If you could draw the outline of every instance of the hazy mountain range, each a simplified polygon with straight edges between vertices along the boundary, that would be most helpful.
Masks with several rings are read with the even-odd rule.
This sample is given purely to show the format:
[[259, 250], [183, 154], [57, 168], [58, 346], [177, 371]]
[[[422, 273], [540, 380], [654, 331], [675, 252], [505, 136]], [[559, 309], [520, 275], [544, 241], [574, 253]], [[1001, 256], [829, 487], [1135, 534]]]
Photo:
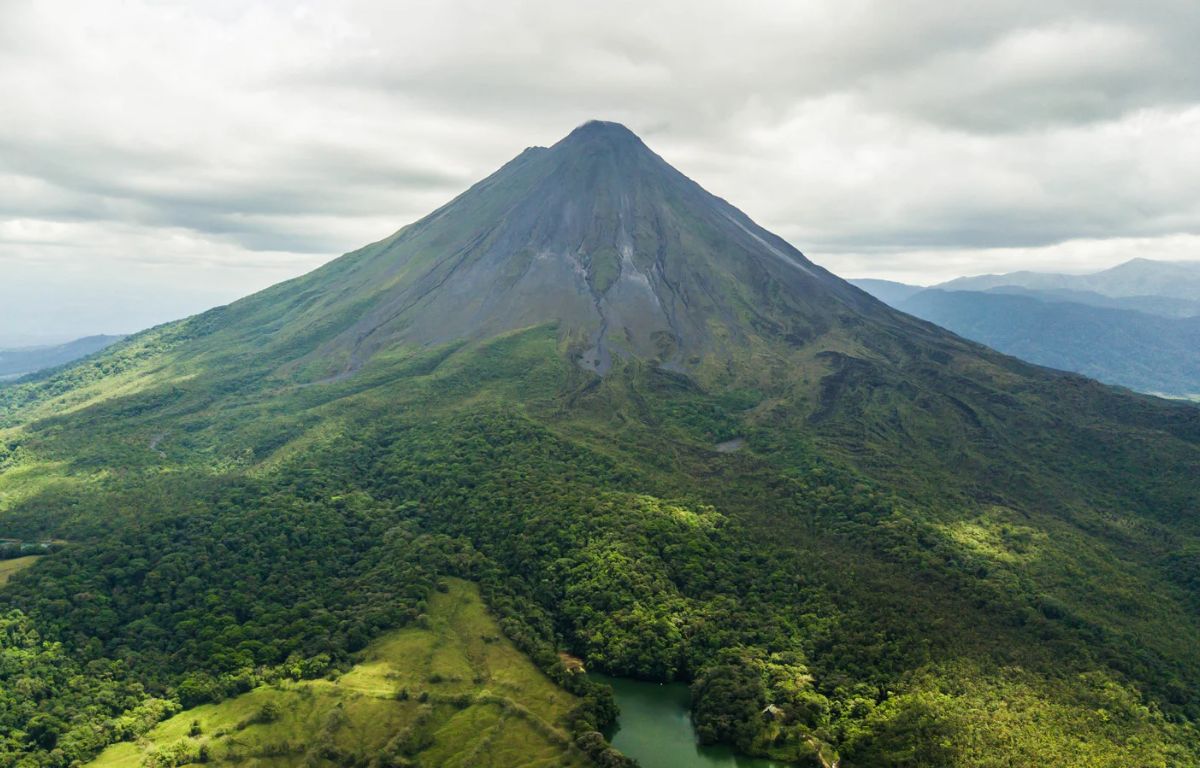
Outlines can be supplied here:
[[851, 281], [890, 305], [998, 350], [1038, 364], [1076, 372], [1107, 382], [1146, 392], [1188, 397], [1200, 391], [1200, 262], [1163, 262], [1135, 259], [1110, 269], [1085, 276], [1028, 272], [960, 278], [930, 288], [868, 279]]
[[591, 121], [550, 147], [532, 147], [425, 218], [301, 277], [196, 316], [150, 329], [45, 377], [0, 387], [0, 536], [64, 544], [14, 575], [0, 591], [0, 765], [116, 765], [435, 766], [630, 765], [602, 736], [617, 714], [610, 690], [579, 670], [691, 684], [692, 721], [701, 740], [805, 766], [1183, 765], [1200, 763], [1200, 407], [1128, 392], [1001, 354], [884, 304], [829, 272], [673, 168], [622, 125]]
[[1164, 297], [1184, 300], [1194, 306], [1200, 301], [1200, 261], [1188, 262], [1167, 262], [1136, 258], [1111, 268], [1091, 274], [1070, 274], [1044, 273], [1024, 271], [998, 275], [987, 275], [957, 278], [936, 287], [948, 290], [988, 290], [1003, 287], [1017, 287], [1042, 291], [1067, 291], [1075, 293], [1090, 293], [1119, 298]]
[[64, 344], [0, 349], [0, 380], [14, 378], [37, 371], [62, 365], [99, 351], [123, 338], [119, 336], [96, 335], [75, 340]]

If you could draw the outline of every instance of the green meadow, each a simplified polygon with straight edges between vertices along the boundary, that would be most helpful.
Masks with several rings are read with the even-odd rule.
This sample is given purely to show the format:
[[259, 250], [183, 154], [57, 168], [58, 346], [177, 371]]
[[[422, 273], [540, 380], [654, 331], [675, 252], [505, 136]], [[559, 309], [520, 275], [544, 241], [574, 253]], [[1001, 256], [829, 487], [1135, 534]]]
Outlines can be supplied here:
[[166, 720], [135, 741], [112, 745], [90, 764], [96, 768], [142, 768], [206, 762], [214, 765], [265, 766], [405, 766], [409, 765], [527, 767], [588, 765], [560, 724], [578, 700], [554, 684], [505, 638], [482, 602], [477, 585], [450, 578], [430, 596], [428, 613], [418, 626], [389, 633], [365, 648], [354, 667], [332, 679], [302, 681], [282, 680], [230, 699], [185, 710]]
[[4, 586], [13, 575], [32, 565], [39, 557], [35, 555], [15, 558], [4, 560], [0, 560], [0, 587]]

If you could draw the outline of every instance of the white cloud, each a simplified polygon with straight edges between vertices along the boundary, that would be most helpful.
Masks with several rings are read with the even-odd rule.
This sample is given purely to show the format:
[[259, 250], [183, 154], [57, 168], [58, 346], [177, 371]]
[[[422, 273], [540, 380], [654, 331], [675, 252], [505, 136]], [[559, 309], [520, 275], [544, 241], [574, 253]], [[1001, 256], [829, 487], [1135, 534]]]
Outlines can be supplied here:
[[[1200, 223], [1200, 97], [1200, 6], [1189, 2], [886, 2], [882, 0], [703, 2], [348, 2], [85, 2], [16, 0], [0, 7], [0, 336], [124, 330], [227, 300], [380, 237], [432, 209], [530, 144], [548, 144], [592, 116], [626, 122], [669, 161], [835, 270], [929, 281], [959, 274], [1027, 267], [1096, 269], [1138, 254], [1191, 259]], [[98, 314], [88, 302], [107, 292], [154, 295]]]

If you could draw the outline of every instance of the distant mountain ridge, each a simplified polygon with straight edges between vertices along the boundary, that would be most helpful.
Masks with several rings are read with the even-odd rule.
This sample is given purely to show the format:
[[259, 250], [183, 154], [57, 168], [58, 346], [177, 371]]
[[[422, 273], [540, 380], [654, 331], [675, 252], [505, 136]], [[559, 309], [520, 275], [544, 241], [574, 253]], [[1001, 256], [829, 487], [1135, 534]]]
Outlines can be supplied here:
[[[891, 306], [1000, 351], [1040, 365], [1075, 372], [1106, 382], [1149, 393], [1191, 397], [1200, 392], [1200, 262], [1164, 262], [1136, 259], [1089, 276], [1024, 272], [959, 278], [928, 288], [885, 280], [865, 279], [850, 281]], [[1146, 291], [1165, 291], [1158, 296]]]
[[987, 290], [991, 293], [1029, 296], [1045, 300], [1055, 300], [1104, 308], [1129, 310], [1167, 317], [1184, 318], [1200, 315], [1200, 300], [1193, 300], [1164, 296], [1130, 296], [1124, 297], [1110, 296], [1090, 291], [1063, 289], [1034, 289], [1017, 286], [1006, 285]]
[[110, 335], [94, 335], [55, 345], [51, 345], [0, 349], [0, 380], [16, 378], [31, 373], [65, 364], [102, 350], [125, 337]]
[[989, 290], [1008, 286], [1047, 291], [1085, 291], [1116, 298], [1160, 296], [1194, 302], [1200, 301], [1200, 261], [1164, 261], [1136, 258], [1111, 268], [1090, 274], [1071, 274], [1024, 271], [995, 275], [985, 275], [957, 278], [933, 287], [948, 290]]

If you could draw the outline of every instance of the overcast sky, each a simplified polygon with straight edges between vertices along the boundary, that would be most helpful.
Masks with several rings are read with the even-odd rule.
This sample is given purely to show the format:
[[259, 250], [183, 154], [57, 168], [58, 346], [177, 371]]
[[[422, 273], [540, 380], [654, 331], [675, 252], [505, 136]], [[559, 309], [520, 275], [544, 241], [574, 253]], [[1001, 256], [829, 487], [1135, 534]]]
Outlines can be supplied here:
[[1085, 271], [1136, 257], [1200, 260], [1200, 5], [1197, 1], [981, 2], [830, 0], [631, 2], [221, 2], [0, 0], [0, 345], [137, 329], [234, 299], [390, 233], [442, 203], [529, 145], [549, 145], [590, 117], [624, 122], [673, 165], [839, 274], [931, 283], [964, 274], [1025, 269]]

